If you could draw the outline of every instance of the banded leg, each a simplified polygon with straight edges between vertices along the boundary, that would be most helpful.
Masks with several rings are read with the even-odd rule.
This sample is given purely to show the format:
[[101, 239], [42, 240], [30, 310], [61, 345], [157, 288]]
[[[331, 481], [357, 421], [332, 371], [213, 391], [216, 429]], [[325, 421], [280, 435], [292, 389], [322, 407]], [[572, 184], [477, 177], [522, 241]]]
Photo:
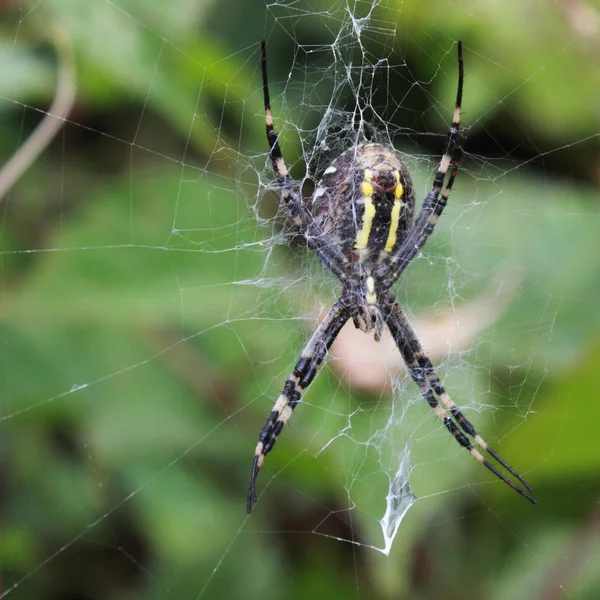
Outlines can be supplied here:
[[[462, 42], [458, 41], [458, 85], [453, 120], [448, 135], [447, 145], [436, 174], [432, 188], [426, 197], [409, 236], [405, 240], [392, 256], [382, 264], [379, 270], [383, 287], [388, 289], [393, 285], [419, 252], [433, 231], [438, 220], [447, 204], [460, 164], [463, 152], [459, 142], [459, 133], [464, 77], [464, 66], [462, 54]], [[444, 189], [444, 180], [450, 168], [450, 175]]]
[[272, 449], [281, 431], [299, 402], [304, 391], [308, 387], [315, 377], [331, 345], [350, 316], [346, 308], [347, 298], [341, 298], [335, 304], [309, 340], [275, 404], [259, 436], [251, 471], [251, 477], [247, 500], [247, 511], [251, 512], [253, 504], [257, 502], [255, 486], [257, 476], [263, 464], [265, 457]]
[[263, 88], [265, 112], [266, 135], [269, 146], [269, 154], [273, 170], [278, 184], [281, 188], [281, 199], [288, 210], [296, 226], [306, 239], [309, 246], [317, 255], [323, 264], [333, 272], [343, 283], [346, 279], [347, 258], [340, 249], [325, 242], [325, 238], [322, 231], [306, 208], [305, 204], [300, 194], [294, 190], [294, 183], [287, 169], [278, 141], [278, 135], [274, 130], [267, 76], [267, 68], [266, 45], [263, 39], [261, 43]]
[[[460, 445], [468, 450], [471, 455], [511, 488], [531, 502], [537, 505], [537, 501], [524, 490], [506, 477], [475, 448], [467, 436], [471, 436], [475, 442], [481, 447], [522, 484], [530, 492], [534, 492], [527, 482], [494, 451], [487, 444], [476, 431], [472, 424], [467, 420], [448, 395], [434, 371], [431, 361], [424, 353], [413, 330], [405, 316], [396, 304], [387, 321], [388, 326], [400, 351], [411, 377], [419, 388], [423, 396], [440, 420]], [[444, 409], [434, 394], [434, 390], [451, 416]]]
[[404, 331], [406, 339], [416, 359], [428, 380], [430, 386], [439, 398], [463, 431], [472, 437], [477, 444], [489, 454], [512, 475], [521, 482], [529, 492], [533, 492], [533, 490], [523, 477], [504, 461], [483, 439], [476, 431], [474, 427], [462, 413], [455, 404], [447, 393], [435, 371], [430, 359], [425, 355], [416, 335], [404, 313], [400, 312], [397, 316], [400, 324]]

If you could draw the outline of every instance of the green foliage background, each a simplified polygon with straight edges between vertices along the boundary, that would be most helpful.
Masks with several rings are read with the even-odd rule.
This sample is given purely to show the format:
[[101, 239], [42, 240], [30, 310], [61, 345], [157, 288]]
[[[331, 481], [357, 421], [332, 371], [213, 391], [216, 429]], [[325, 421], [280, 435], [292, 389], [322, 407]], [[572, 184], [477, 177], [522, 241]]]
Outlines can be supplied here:
[[[345, 423], [306, 409], [272, 456], [259, 484], [269, 487], [250, 518], [245, 515], [245, 491], [255, 438], [306, 333], [293, 291], [230, 284], [260, 277], [266, 259], [259, 242], [272, 234], [253, 222], [246, 201], [257, 192], [235, 156], [264, 152], [257, 41], [268, 37], [275, 98], [279, 98], [298, 42], [308, 44], [319, 36], [323, 12], [344, 18], [346, 3], [316, 2], [267, 7], [257, 2], [51, 0], [1, 5], [0, 152], [4, 164], [35, 127], [54, 98], [59, 54], [66, 47], [76, 63], [76, 103], [62, 132], [1, 201], [0, 254], [0, 593], [12, 599], [189, 598], [379, 598], [594, 599], [600, 597], [600, 452], [597, 371], [600, 361], [599, 54], [599, 8], [596, 2], [387, 2], [376, 9], [402, 32], [394, 49], [423, 82], [432, 77], [457, 38], [465, 40], [467, 67], [465, 121], [473, 123], [467, 153], [508, 159], [497, 179], [464, 175], [432, 246], [437, 255], [453, 255], [461, 271], [482, 287], [499, 262], [521, 269], [519, 290], [505, 314], [485, 335], [485, 347], [493, 348], [470, 384], [477, 399], [486, 392], [500, 408], [476, 414], [480, 430], [492, 431], [504, 456], [527, 472], [541, 505], [535, 509], [499, 484], [469, 485], [491, 481], [434, 426], [426, 442], [449, 460], [432, 461], [426, 500], [415, 505], [404, 522], [389, 556], [335, 538], [371, 544], [382, 506], [375, 499], [366, 510], [348, 512], [347, 473], [358, 447], [342, 444], [315, 460], [314, 455]], [[419, 295], [409, 295], [412, 310], [427, 310], [449, 280], [443, 263], [410, 268]], [[327, 371], [314, 383], [311, 399], [325, 398], [330, 415], [347, 414], [353, 394]], [[302, 267], [280, 246], [276, 278]], [[437, 98], [452, 98], [453, 77], [433, 78]], [[420, 104], [430, 130], [444, 131], [437, 114]], [[464, 209], [473, 197], [482, 202], [484, 212]], [[285, 140], [291, 156], [301, 152], [298, 142]], [[292, 87], [285, 97], [289, 108], [299, 101]], [[256, 322], [256, 314], [280, 317]], [[367, 418], [386, 420], [385, 410]]]

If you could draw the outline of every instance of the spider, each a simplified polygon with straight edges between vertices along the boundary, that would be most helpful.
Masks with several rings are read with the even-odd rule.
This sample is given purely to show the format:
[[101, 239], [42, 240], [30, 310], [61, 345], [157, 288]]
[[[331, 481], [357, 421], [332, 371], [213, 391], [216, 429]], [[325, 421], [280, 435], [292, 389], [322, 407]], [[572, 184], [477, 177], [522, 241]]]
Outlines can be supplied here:
[[[389, 329], [412, 379], [431, 408], [456, 441], [498, 478], [532, 503], [537, 505], [532, 489], [522, 476], [505, 462], [481, 437], [448, 395], [402, 309], [390, 290], [427, 241], [448, 201], [463, 153], [459, 138], [464, 72], [461, 40], [457, 43], [458, 85], [454, 113], [446, 146], [430, 190], [414, 222], [415, 192], [410, 175], [398, 152], [393, 147], [375, 143], [358, 144], [345, 151], [326, 168], [310, 202], [305, 202], [288, 172], [273, 125], [267, 76], [266, 45], [264, 39], [261, 44], [266, 133], [272, 166], [281, 195], [281, 201], [297, 230], [306, 240], [308, 246], [341, 283], [342, 293], [307, 343], [260, 433], [254, 456], [247, 499], [248, 514], [256, 501], [256, 479], [266, 456], [270, 452], [305, 391], [314, 379], [331, 345], [346, 322], [351, 318], [355, 326], [379, 341], [385, 325]], [[521, 484], [514, 483], [480, 452], [476, 445]]]

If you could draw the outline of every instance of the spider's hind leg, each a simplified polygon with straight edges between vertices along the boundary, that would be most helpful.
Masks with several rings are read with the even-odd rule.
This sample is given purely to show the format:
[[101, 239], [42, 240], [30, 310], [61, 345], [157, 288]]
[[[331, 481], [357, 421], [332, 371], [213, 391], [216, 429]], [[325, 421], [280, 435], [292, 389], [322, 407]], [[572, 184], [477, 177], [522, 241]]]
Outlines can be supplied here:
[[299, 402], [304, 391], [314, 379], [331, 345], [350, 316], [346, 306], [347, 298], [342, 298], [336, 302], [323, 321], [312, 336], [303, 350], [300, 358], [295, 366], [260, 433], [252, 465], [250, 482], [247, 500], [247, 511], [251, 512], [253, 504], [257, 502], [255, 485], [258, 474], [264, 462], [265, 457], [272, 449], [281, 431]]
[[[528, 493], [533, 491], [525, 479], [511, 467], [492, 450], [476, 431], [472, 424], [467, 420], [451, 399], [443, 387], [433, 368], [431, 361], [424, 353], [418, 340], [410, 324], [398, 305], [390, 298], [389, 302], [394, 305], [387, 319], [387, 324], [412, 378], [419, 388], [423, 397], [457, 442], [497, 477], [514, 490], [532, 503], [537, 504], [536, 500]], [[525, 487], [527, 492], [514, 483], [504, 475], [475, 448], [467, 436], [469, 436]], [[435, 396], [433, 392], [438, 396], [450, 415], [444, 409]]]
[[523, 484], [529, 492], [533, 492], [532, 488], [522, 476], [502, 459], [483, 439], [476, 431], [474, 427], [458, 408], [447, 393], [435, 371], [429, 358], [422, 354], [415, 354], [415, 357], [426, 375], [431, 386], [442, 402], [463, 431], [473, 437], [474, 441], [482, 448], [510, 473]]

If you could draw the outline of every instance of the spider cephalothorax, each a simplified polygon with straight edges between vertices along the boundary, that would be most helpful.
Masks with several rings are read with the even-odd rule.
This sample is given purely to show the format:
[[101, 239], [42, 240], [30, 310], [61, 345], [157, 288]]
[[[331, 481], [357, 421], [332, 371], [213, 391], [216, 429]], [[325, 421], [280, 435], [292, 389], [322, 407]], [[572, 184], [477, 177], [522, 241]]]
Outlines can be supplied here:
[[[441, 159], [432, 187], [414, 221], [415, 195], [411, 178], [397, 151], [391, 147], [376, 143], [360, 144], [348, 149], [328, 166], [310, 201], [305, 203], [287, 170], [273, 126], [268, 89], [265, 41], [262, 45], [262, 68], [267, 138], [270, 146], [269, 154], [281, 193], [281, 199], [296, 227], [323, 264], [338, 278], [342, 286], [342, 294], [309, 340], [273, 408], [260, 434], [254, 457], [247, 503], [248, 513], [256, 501], [255, 482], [266, 455], [273, 447], [281, 431], [299, 402], [304, 391], [314, 379], [331, 345], [346, 322], [351, 318], [356, 327], [380, 340], [385, 325], [389, 329], [413, 380], [436, 415], [461, 446], [505, 483], [533, 503], [537, 504], [526, 481], [491, 449], [450, 398], [424, 352], [411, 326], [390, 289], [427, 241], [448, 200], [462, 157], [459, 135], [463, 82], [462, 43], [458, 42], [458, 89], [453, 120], [448, 136], [447, 147]], [[520, 484], [514, 483], [480, 452], [475, 446], [486, 452]]]

